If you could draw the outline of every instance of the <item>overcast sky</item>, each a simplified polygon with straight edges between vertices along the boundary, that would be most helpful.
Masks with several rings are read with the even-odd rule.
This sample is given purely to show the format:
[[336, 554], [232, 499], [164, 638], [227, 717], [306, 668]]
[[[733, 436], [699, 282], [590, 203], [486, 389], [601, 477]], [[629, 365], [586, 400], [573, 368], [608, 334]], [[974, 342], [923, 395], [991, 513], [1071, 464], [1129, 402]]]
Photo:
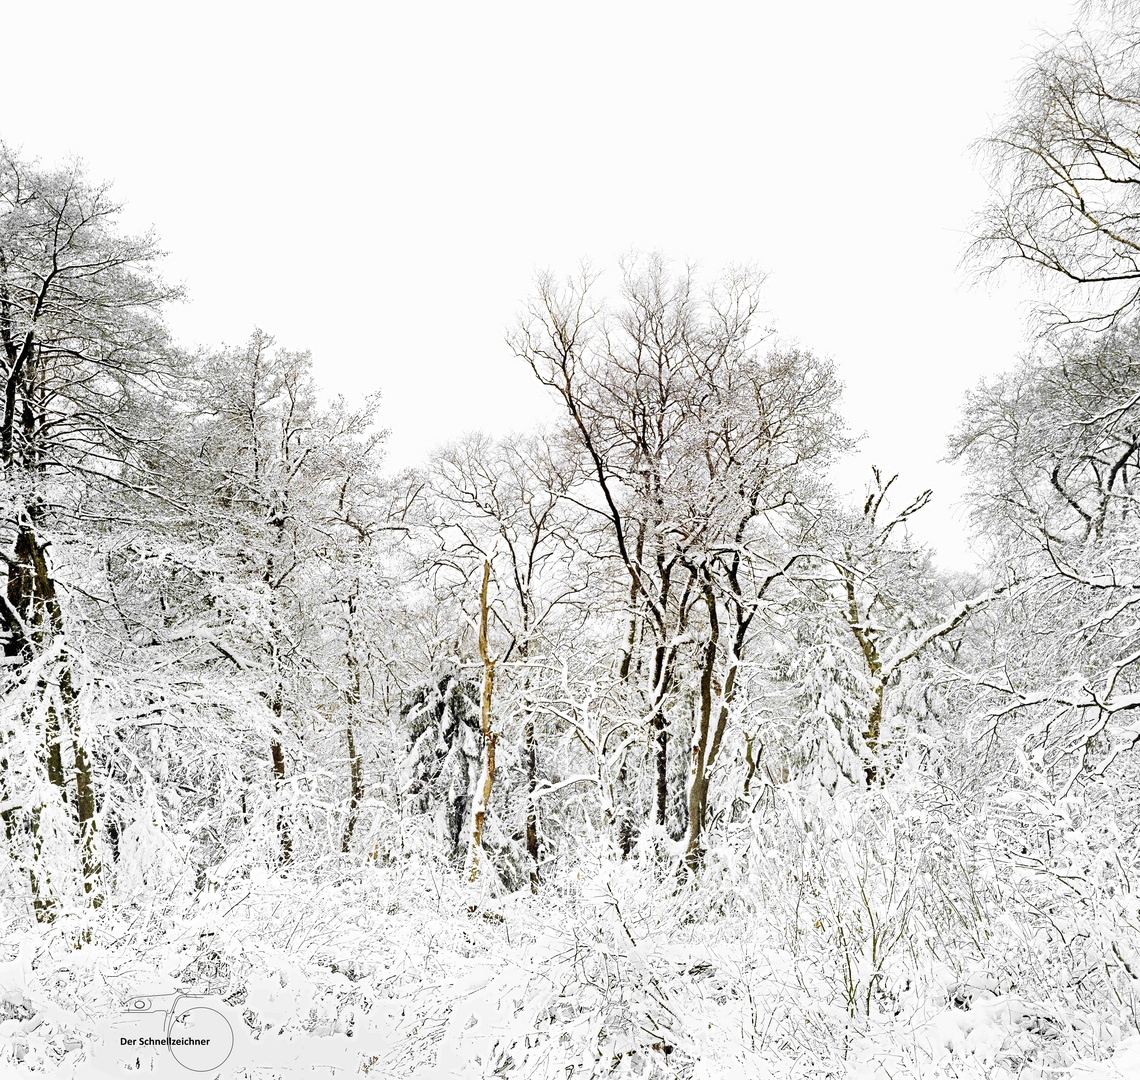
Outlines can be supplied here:
[[128, 203], [131, 224], [155, 225], [169, 256], [168, 277], [186, 283], [191, 301], [172, 314], [175, 330], [185, 342], [239, 342], [257, 324], [291, 347], [312, 349], [323, 386], [348, 395], [380, 388], [394, 465], [414, 464], [434, 445], [468, 429], [521, 430], [551, 410], [502, 341], [537, 267], [569, 272], [583, 256], [608, 269], [624, 250], [657, 249], [715, 272], [726, 262], [754, 262], [769, 272], [769, 317], [782, 335], [835, 358], [847, 388], [845, 407], [852, 429], [867, 435], [858, 459], [839, 472], [842, 482], [860, 489], [872, 463], [899, 474], [904, 494], [933, 486], [936, 499], [918, 530], [950, 568], [969, 564], [956, 469], [940, 462], [964, 391], [986, 373], [1008, 366], [1025, 343], [1025, 289], [1017, 283], [973, 287], [959, 263], [986, 186], [969, 147], [1005, 109], [1011, 84], [1041, 29], [1065, 29], [1073, 13], [1069, 0], [961, 0], [953, 5], [904, 2], [542, 3], [124, 3], [15, 5], [5, 13], [7, 107], [0, 137], [47, 162], [76, 153]]

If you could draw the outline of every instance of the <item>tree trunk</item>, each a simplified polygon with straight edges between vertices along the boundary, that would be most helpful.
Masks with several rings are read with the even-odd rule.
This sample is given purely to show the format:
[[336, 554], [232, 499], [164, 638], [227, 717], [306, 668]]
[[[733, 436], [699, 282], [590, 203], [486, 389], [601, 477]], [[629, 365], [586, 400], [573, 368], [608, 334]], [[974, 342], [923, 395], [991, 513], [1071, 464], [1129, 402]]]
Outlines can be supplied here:
[[533, 715], [529, 713], [524, 728], [524, 751], [526, 762], [528, 798], [526, 824], [526, 849], [531, 861], [531, 890], [536, 893], [539, 880], [539, 842], [537, 812], [535, 793], [537, 785], [537, 748]]
[[[711, 581], [706, 579], [702, 590], [709, 618], [709, 634], [701, 671], [699, 718], [694, 740], [689, 799], [689, 830], [686, 854], [686, 861], [690, 870], [698, 870], [703, 856], [702, 835], [708, 812], [709, 778], [710, 772], [719, 754], [728, 725], [729, 709], [734, 697], [750, 619], [742, 616], [738, 608], [733, 619], [734, 626], [723, 686], [717, 686], [715, 675], [721, 636], [716, 597]], [[745, 782], [745, 793], [755, 770], [755, 764], [751, 759], [751, 741], [748, 745], [750, 770]], [[716, 713], [715, 728], [712, 722]]]
[[350, 777], [351, 787], [348, 814], [342, 841], [342, 853], [347, 854], [350, 850], [351, 843], [358, 819], [358, 809], [364, 797], [363, 772], [362, 759], [355, 741], [351, 716], [346, 726], [346, 742], [350, 765]]
[[75, 768], [77, 792], [77, 804], [80, 834], [81, 861], [84, 891], [93, 908], [102, 907], [103, 897], [99, 880], [102, 870], [96, 839], [95, 796], [92, 773], [87, 753], [77, 740], [75, 748]]
[[[102, 868], [97, 846], [96, 831], [96, 804], [94, 780], [89, 758], [76, 724], [68, 723], [74, 748], [74, 770], [76, 790], [76, 804], [79, 832], [80, 856], [84, 893], [93, 908], [102, 907], [103, 895], [100, 883]], [[65, 717], [74, 719], [77, 695], [72, 681], [70, 667], [66, 666], [60, 673], [59, 690]], [[57, 743], [57, 750], [63, 748]]]
[[[275, 793], [279, 796], [286, 783], [286, 766], [280, 734], [280, 723], [283, 713], [284, 686], [280, 670], [277, 586], [274, 581], [276, 562], [273, 549], [269, 550], [262, 578], [269, 591], [269, 620], [270, 640], [269, 649], [274, 682], [270, 706], [277, 723], [270, 743], [271, 759]], [[291, 863], [293, 849], [289, 818], [282, 807], [277, 808], [276, 825], [279, 840], [282, 864]], [[281, 508], [277, 507], [275, 514], [270, 519], [269, 524], [277, 529], [276, 542], [280, 543], [287, 522]], [[255, 480], [257, 476], [258, 458], [256, 448], [254, 454]]]
[[[750, 793], [750, 785], [756, 773], [759, 757], [754, 750], [754, 744], [758, 741], [756, 735], [750, 736], [747, 732], [743, 732], [746, 746], [745, 758], [748, 769], [744, 780], [743, 795], [747, 799]], [[763, 743], [760, 747], [762, 754], [763, 748]]]
[[690, 869], [694, 871], [699, 868], [702, 854], [701, 838], [707, 806], [710, 733], [714, 703], [714, 680], [719, 638], [719, 626], [715, 597], [710, 583], [706, 581], [702, 587], [709, 620], [709, 636], [706, 642], [701, 670], [699, 711], [693, 740], [688, 799], [688, 837], [686, 849], [686, 861]]
[[873, 785], [877, 782], [879, 775], [879, 765], [877, 760], [880, 747], [881, 725], [886, 682], [881, 679], [874, 685], [872, 705], [869, 712], [868, 727], [863, 735], [866, 746], [871, 756], [871, 763], [865, 767], [865, 777], [868, 785]]
[[857, 600], [853, 573], [848, 568], [840, 568], [844, 578], [848, 602], [847, 619], [864, 655], [874, 686], [872, 705], [869, 713], [867, 730], [862, 733], [865, 745], [870, 755], [870, 761], [865, 768], [865, 777], [868, 785], [874, 784], [878, 778], [878, 766], [877, 759], [886, 680], [882, 678], [882, 663], [877, 646], [876, 636], [865, 628], [860, 617]]
[[484, 744], [481, 775], [474, 805], [474, 825], [469, 860], [469, 880], [473, 882], [477, 879], [482, 851], [482, 837], [486, 814], [489, 806], [495, 775], [495, 763], [497, 734], [492, 732], [486, 736]]
[[348, 854], [358, 820], [359, 808], [364, 798], [363, 766], [362, 757], [356, 744], [354, 724], [361, 697], [361, 680], [359, 663], [354, 640], [354, 621], [356, 616], [355, 591], [347, 600], [347, 639], [346, 660], [350, 674], [350, 684], [347, 694], [348, 716], [346, 726], [346, 742], [350, 766], [350, 797], [347, 819], [342, 840], [342, 853]]
[[[282, 744], [278, 739], [273, 739], [270, 745], [275, 791], [280, 792], [286, 782], [286, 767]], [[282, 862], [287, 864], [292, 860], [292, 842], [288, 819], [283, 810], [279, 808], [276, 825], [280, 843]], [[280, 715], [279, 707], [275, 712]]]
[[[88, 755], [77, 739], [74, 712], [77, 697], [71, 677], [70, 661], [65, 649], [60, 656], [58, 675], [58, 702], [48, 702], [44, 732], [43, 763], [48, 780], [64, 807], [74, 809], [84, 893], [93, 907], [100, 907], [104, 898], [100, 885], [101, 865], [97, 849], [94, 782]], [[28, 662], [63, 634], [63, 617], [47, 557], [46, 544], [39, 542], [35, 527], [35, 507], [26, 508], [19, 524], [6, 588], [9, 637], [5, 649], [8, 656]], [[52, 921], [58, 905], [43, 867], [29, 869], [37, 920]], [[33, 839], [34, 862], [39, 863], [43, 845], [39, 833], [40, 807], [31, 807], [29, 821]], [[64, 765], [64, 741], [74, 744], [75, 799], [69, 795], [70, 776]], [[50, 693], [47, 682], [37, 684], [40, 694]]]
[[656, 746], [656, 777], [655, 820], [658, 825], [665, 826], [667, 814], [668, 784], [667, 752], [669, 733], [664, 716], [659, 713], [654, 719], [653, 724]]
[[656, 699], [656, 712], [652, 721], [652, 728], [657, 748], [655, 757], [656, 767], [655, 819], [658, 825], [665, 826], [667, 817], [668, 783], [668, 742], [669, 734], [664, 709], [666, 647], [659, 645], [655, 651], [653, 692]]
[[624, 758], [617, 779], [617, 785], [618, 843], [622, 858], [626, 859], [631, 855], [634, 845], [634, 838], [633, 817], [625, 795], [628, 790], [628, 769]]
[[[639, 579], [635, 576], [631, 576], [629, 595], [629, 627], [626, 646], [619, 668], [619, 676], [624, 682], [629, 676], [636, 641], [638, 623], [637, 602], [639, 591]], [[645, 525], [643, 521], [639, 525], [635, 551], [636, 564], [640, 565], [643, 554], [645, 531]]]
[[[530, 694], [530, 677], [527, 673], [523, 689], [524, 703], [523, 749], [527, 787], [527, 807], [525, 831], [526, 850], [531, 864], [530, 873], [531, 892], [537, 894], [539, 881], [539, 838], [537, 804], [535, 793], [537, 786], [537, 743], [534, 718], [534, 704]], [[529, 639], [525, 637], [518, 649], [520, 659], [524, 661], [528, 658]], [[524, 635], [529, 634], [524, 624]]]
[[485, 818], [488, 811], [495, 775], [495, 758], [497, 735], [492, 729], [491, 713], [495, 666], [495, 661], [491, 658], [487, 639], [488, 617], [488, 604], [487, 600], [491, 563], [485, 560], [480, 599], [479, 652], [484, 668], [484, 680], [481, 707], [481, 725], [483, 740], [483, 750], [481, 775], [473, 805], [473, 828], [468, 861], [470, 881], [474, 882], [478, 876]]

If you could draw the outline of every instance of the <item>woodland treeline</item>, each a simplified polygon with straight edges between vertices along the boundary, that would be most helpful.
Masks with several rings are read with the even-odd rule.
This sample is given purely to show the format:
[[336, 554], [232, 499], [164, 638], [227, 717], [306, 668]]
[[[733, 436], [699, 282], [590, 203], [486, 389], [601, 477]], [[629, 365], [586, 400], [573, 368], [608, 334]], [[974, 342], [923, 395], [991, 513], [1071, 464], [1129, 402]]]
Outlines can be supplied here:
[[118, 234], [115, 205], [74, 166], [54, 173], [6, 157], [8, 209], [0, 333], [9, 360], [2, 445], [6, 463], [5, 816], [13, 868], [42, 920], [64, 905], [103, 903], [139, 829], [177, 829], [203, 875], [237, 844], [278, 867], [339, 852], [389, 856], [394, 822], [414, 823], [474, 879], [482, 856], [505, 888], [540, 887], [544, 869], [581, 835], [604, 836], [625, 859], [645, 844], [697, 877], [709, 839], [746, 817], [763, 788], [809, 774], [825, 785], [882, 783], [931, 755], [952, 655], [969, 649], [966, 618], [1006, 587], [941, 579], [905, 531], [930, 492], [892, 508], [892, 482], [878, 473], [864, 505], [852, 512], [825, 482], [830, 466], [851, 447], [836, 409], [840, 388], [832, 363], [757, 332], [761, 277], [735, 269], [707, 288], [657, 255], [633, 260], [622, 271], [620, 296], [607, 302], [588, 272], [563, 283], [544, 275], [509, 341], [523, 366], [566, 406], [564, 426], [496, 440], [475, 433], [440, 449], [424, 468], [386, 476], [377, 400], [320, 405], [309, 355], [280, 348], [260, 330], [239, 347], [186, 353], [165, 338], [160, 307], [173, 296], [158, 276], [153, 241]]
[[932, 493], [901, 494], [879, 469], [856, 505], [827, 483], [832, 465], [853, 447], [837, 409], [841, 388], [832, 363], [757, 326], [763, 278], [739, 268], [706, 285], [658, 255], [630, 258], [611, 297], [588, 270], [565, 281], [543, 274], [508, 340], [521, 365], [564, 407], [564, 424], [496, 440], [476, 432], [440, 448], [423, 468], [386, 474], [377, 398], [321, 404], [309, 354], [284, 349], [258, 329], [241, 346], [188, 352], [168, 340], [160, 314], [175, 293], [160, 280], [153, 238], [121, 235], [114, 202], [75, 165], [54, 172], [6, 154], [0, 333], [8, 363], [1, 443], [5, 462], [4, 808], [12, 895], [27, 894], [39, 917], [106, 900], [140, 830], [172, 829], [202, 875], [239, 847], [277, 867], [338, 853], [391, 857], [394, 838], [409, 826], [474, 879], [481, 857], [505, 889], [536, 888], [581, 838], [604, 839], [622, 859], [649, 850], [697, 883], [706, 850], [748, 819], [766, 789], [792, 782], [889, 788], [894, 777], [940, 773], [970, 745], [978, 776], [1005, 783], [1010, 752], [1032, 765], [1033, 782], [1069, 792], [1131, 769], [1132, 582], [1127, 543], [1137, 452], [1133, 322], [1096, 335], [1075, 333], [972, 394], [953, 448], [974, 475], [973, 512], [995, 557], [986, 573], [942, 575], [907, 530]]
[[[381, 398], [325, 399], [309, 352], [289, 350], [258, 328], [240, 346], [190, 347], [170, 339], [162, 314], [179, 292], [164, 282], [155, 237], [125, 234], [113, 195], [75, 163], [53, 168], [6, 149], [0, 158], [1, 468], [0, 810], [6, 837], [1, 890], [12, 920], [28, 928], [62, 926], [80, 947], [160, 894], [183, 911], [242, 881], [340, 881], [407, 865], [435, 868], [478, 903], [516, 893], [560, 903], [602, 865], [741, 933], [762, 924], [817, 973], [799, 986], [834, 1009], [813, 1030], [892, 1016], [933, 987], [966, 1010], [978, 994], [1033, 992], [1041, 1005], [1018, 1020], [1018, 1039], [1081, 1031], [1102, 1048], [1133, 1027], [1140, 952], [1137, 744], [1140, 737], [1140, 332], [1136, 13], [1126, 5], [1047, 45], [1027, 71], [1008, 121], [986, 142], [996, 195], [980, 219], [974, 254], [983, 269], [1023, 263], [1039, 273], [1048, 300], [1024, 356], [968, 394], [948, 451], [966, 470], [980, 569], [944, 574], [909, 531], [932, 492], [903, 490], [886, 462], [856, 498], [828, 480], [852, 446], [834, 362], [766, 330], [761, 273], [741, 266], [707, 278], [658, 254], [635, 255], [611, 273], [540, 274], [506, 337], [522, 378], [538, 380], [558, 407], [559, 422], [503, 438], [469, 433], [403, 473], [385, 469]], [[667, 1066], [660, 1020], [648, 1006], [632, 1051]], [[607, 1008], [639, 1008], [606, 981]], [[619, 937], [639, 938], [614, 899]]]

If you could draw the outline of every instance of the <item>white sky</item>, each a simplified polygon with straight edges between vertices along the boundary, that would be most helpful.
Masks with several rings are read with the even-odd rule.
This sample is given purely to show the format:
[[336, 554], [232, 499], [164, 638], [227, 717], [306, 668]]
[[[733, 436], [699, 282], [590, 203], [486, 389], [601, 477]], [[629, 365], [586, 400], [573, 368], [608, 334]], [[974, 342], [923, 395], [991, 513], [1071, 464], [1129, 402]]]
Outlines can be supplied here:
[[847, 388], [845, 409], [854, 430], [868, 433], [863, 452], [841, 475], [860, 491], [871, 462], [900, 475], [903, 494], [931, 485], [936, 499], [917, 531], [952, 568], [970, 563], [963, 526], [952, 508], [961, 490], [955, 468], [939, 463], [965, 389], [1011, 362], [1024, 343], [1024, 292], [1014, 280], [998, 289], [971, 287], [959, 265], [969, 221], [986, 191], [969, 146], [1006, 107], [1011, 82], [1041, 28], [1064, 29], [1073, 15], [1069, 0], [959, 0], [954, 5], [905, 2], [597, 3], [249, 3], [97, 3], [10, 6], [4, 17], [6, 110], [0, 137], [47, 162], [78, 153], [96, 178], [112, 178], [134, 225], [154, 223], [170, 256], [167, 276], [186, 283], [192, 301], [175, 312], [172, 325], [185, 342], [238, 342], [259, 324], [289, 347], [313, 349], [319, 381], [335, 393], [382, 389], [393, 463], [412, 464], [437, 443], [474, 427], [498, 432], [526, 428], [549, 408], [502, 340], [537, 267], [570, 271], [582, 256], [609, 269], [623, 250], [655, 248], [715, 271], [727, 261], [752, 261], [769, 271], [768, 303], [779, 332], [836, 359]]

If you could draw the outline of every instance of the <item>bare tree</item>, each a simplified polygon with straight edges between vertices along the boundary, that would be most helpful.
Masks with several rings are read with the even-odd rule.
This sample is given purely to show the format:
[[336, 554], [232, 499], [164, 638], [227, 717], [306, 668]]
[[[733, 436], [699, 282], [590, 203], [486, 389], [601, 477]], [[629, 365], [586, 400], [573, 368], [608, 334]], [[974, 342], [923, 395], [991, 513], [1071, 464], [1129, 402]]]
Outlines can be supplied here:
[[[4, 390], [0, 429], [0, 464], [8, 494], [1, 552], [7, 568], [7, 586], [0, 607], [6, 656], [15, 664], [16, 678], [38, 660], [40, 693], [51, 691], [43, 737], [44, 766], [52, 787], [72, 809], [79, 837], [84, 891], [94, 906], [100, 904], [100, 867], [95, 838], [96, 798], [88, 748], [81, 737], [75, 709], [78, 690], [66, 643], [66, 617], [49, 556], [52, 531], [66, 517], [58, 485], [63, 482], [115, 484], [120, 463], [138, 451], [131, 424], [134, 391], [162, 375], [166, 342], [159, 307], [177, 294], [154, 274], [159, 255], [153, 236], [129, 237], [117, 231], [118, 206], [105, 186], [90, 184], [78, 162], [56, 171], [41, 169], [0, 146], [0, 381]], [[38, 914], [49, 918], [55, 908], [48, 884], [33, 879]], [[38, 809], [31, 807], [30, 828], [36, 833]]]
[[884, 746], [884, 712], [888, 687], [897, 682], [910, 663], [936, 647], [1007, 590], [1004, 584], [956, 599], [930, 565], [929, 555], [909, 537], [908, 521], [927, 506], [933, 493], [927, 488], [901, 509], [892, 512], [887, 498], [898, 474], [884, 481], [880, 469], [873, 467], [873, 480], [867, 491], [861, 514], [853, 517], [837, 538], [842, 554], [831, 562], [838, 575], [837, 608], [858, 645], [870, 698], [863, 732], [865, 780], [871, 785], [888, 774], [881, 759]]
[[531, 862], [532, 887], [537, 887], [540, 843], [539, 820], [535, 791], [538, 783], [539, 755], [533, 686], [535, 651], [566, 630], [566, 613], [583, 606], [589, 583], [589, 561], [579, 558], [583, 512], [572, 503], [571, 494], [581, 479], [577, 461], [546, 436], [512, 437], [496, 442], [483, 435], [470, 435], [441, 449], [433, 456], [430, 480], [434, 508], [432, 530], [439, 544], [433, 560], [451, 566], [458, 587], [475, 578], [480, 560], [491, 563], [498, 587], [489, 612], [508, 639], [498, 676], [516, 684], [515, 695], [522, 714], [523, 757], [527, 791], [525, 842]]
[[680, 665], [691, 660], [700, 669], [700, 705], [694, 728], [686, 803], [689, 859], [698, 862], [708, 802], [708, 776], [723, 742], [741, 658], [757, 612], [769, 600], [768, 591], [799, 556], [790, 548], [805, 491], [818, 482], [813, 473], [827, 456], [846, 445], [833, 408], [839, 391], [830, 365], [796, 349], [760, 354], [757, 345], [766, 335], [756, 327], [762, 276], [752, 270], [732, 270], [703, 294], [690, 267], [674, 277], [662, 256], [624, 264], [620, 305], [612, 310], [593, 298], [594, 275], [585, 270], [562, 287], [546, 274], [510, 342], [541, 382], [559, 397], [566, 408], [571, 432], [585, 452], [595, 496], [588, 504], [610, 532], [613, 556], [625, 572], [628, 591], [628, 631], [619, 674], [638, 683], [656, 746], [655, 820], [660, 827], [667, 823], [670, 702], [681, 689]]
[[778, 619], [786, 604], [785, 577], [812, 556], [827, 491], [817, 475], [828, 460], [849, 446], [833, 409], [840, 391], [830, 364], [798, 348], [777, 348], [760, 355], [747, 350], [726, 353], [704, 377], [704, 395], [693, 429], [684, 524], [675, 541], [685, 544], [682, 561], [691, 567], [699, 583], [704, 626], [696, 631], [702, 641], [697, 654], [699, 693], [689, 770], [687, 856], [691, 866], [699, 864], [708, 809], [710, 775], [723, 745], [747, 650], [774, 614]]
[[[384, 433], [374, 427], [375, 399], [354, 410], [337, 401], [324, 409], [316, 401], [309, 354], [276, 348], [271, 336], [256, 330], [245, 345], [201, 356], [192, 369], [195, 377], [186, 405], [192, 420], [187, 426], [184, 468], [193, 470], [197, 520], [203, 538], [213, 546], [231, 580], [246, 586], [253, 611], [212, 640], [217, 662], [231, 665], [237, 677], [249, 680], [271, 711], [273, 728], [268, 747], [271, 780], [280, 800], [291, 794], [288, 759], [303, 719], [315, 709], [319, 684], [330, 666], [322, 662], [327, 625], [316, 609], [331, 602], [349, 610], [337, 613], [336, 683], [341, 690], [350, 772], [350, 796], [345, 835], [350, 843], [362, 794], [362, 773], [353, 730], [360, 720], [363, 667], [356, 607], [360, 598], [359, 565], [361, 550], [383, 526], [369, 504]], [[288, 815], [282, 807], [277, 818], [281, 858], [288, 863], [295, 847]]]
[[1069, 33], [1052, 38], [1033, 58], [1021, 78], [1009, 116], [981, 145], [990, 165], [994, 195], [977, 223], [971, 257], [988, 270], [1016, 262], [1036, 271], [1047, 287], [1061, 289], [1062, 299], [1042, 308], [1046, 322], [1104, 327], [1115, 323], [1140, 305], [1140, 75], [1140, 7], [1133, 3], [1098, 3], [1086, 5], [1081, 22]]
[[1075, 333], [1025, 359], [1014, 371], [984, 383], [969, 395], [961, 428], [952, 443], [953, 453], [965, 462], [973, 481], [971, 500], [974, 519], [992, 542], [992, 563], [1023, 583], [1004, 611], [1008, 629], [974, 681], [989, 709], [991, 735], [1005, 725], [1017, 727], [1017, 738], [1052, 783], [1065, 790], [1128, 765], [1129, 751], [1140, 744], [1135, 717], [1140, 706], [1140, 563], [1135, 511], [1140, 471], [1140, 327], [1134, 319], [1104, 334]]
[[[510, 341], [517, 355], [528, 363], [537, 378], [563, 401], [575, 437], [580, 440], [600, 499], [595, 511], [607, 522], [629, 587], [629, 641], [620, 667], [624, 677], [641, 676], [646, 712], [656, 743], [655, 821], [662, 827], [667, 818], [669, 726], [665, 700], [674, 686], [674, 668], [686, 635], [686, 627], [696, 596], [694, 571], [685, 567], [663, 531], [671, 517], [666, 504], [674, 474], [685, 454], [682, 440], [686, 418], [694, 404], [689, 393], [691, 379], [704, 354], [719, 347], [705, 338], [701, 307], [691, 269], [673, 280], [663, 259], [653, 255], [643, 269], [633, 262], [624, 267], [622, 308], [611, 317], [593, 298], [594, 275], [587, 270], [561, 288], [549, 274], [538, 278], [537, 292]], [[757, 308], [760, 279], [754, 275], [743, 283], [737, 298], [745, 325]], [[647, 670], [633, 664], [640, 635], [652, 642]]]

